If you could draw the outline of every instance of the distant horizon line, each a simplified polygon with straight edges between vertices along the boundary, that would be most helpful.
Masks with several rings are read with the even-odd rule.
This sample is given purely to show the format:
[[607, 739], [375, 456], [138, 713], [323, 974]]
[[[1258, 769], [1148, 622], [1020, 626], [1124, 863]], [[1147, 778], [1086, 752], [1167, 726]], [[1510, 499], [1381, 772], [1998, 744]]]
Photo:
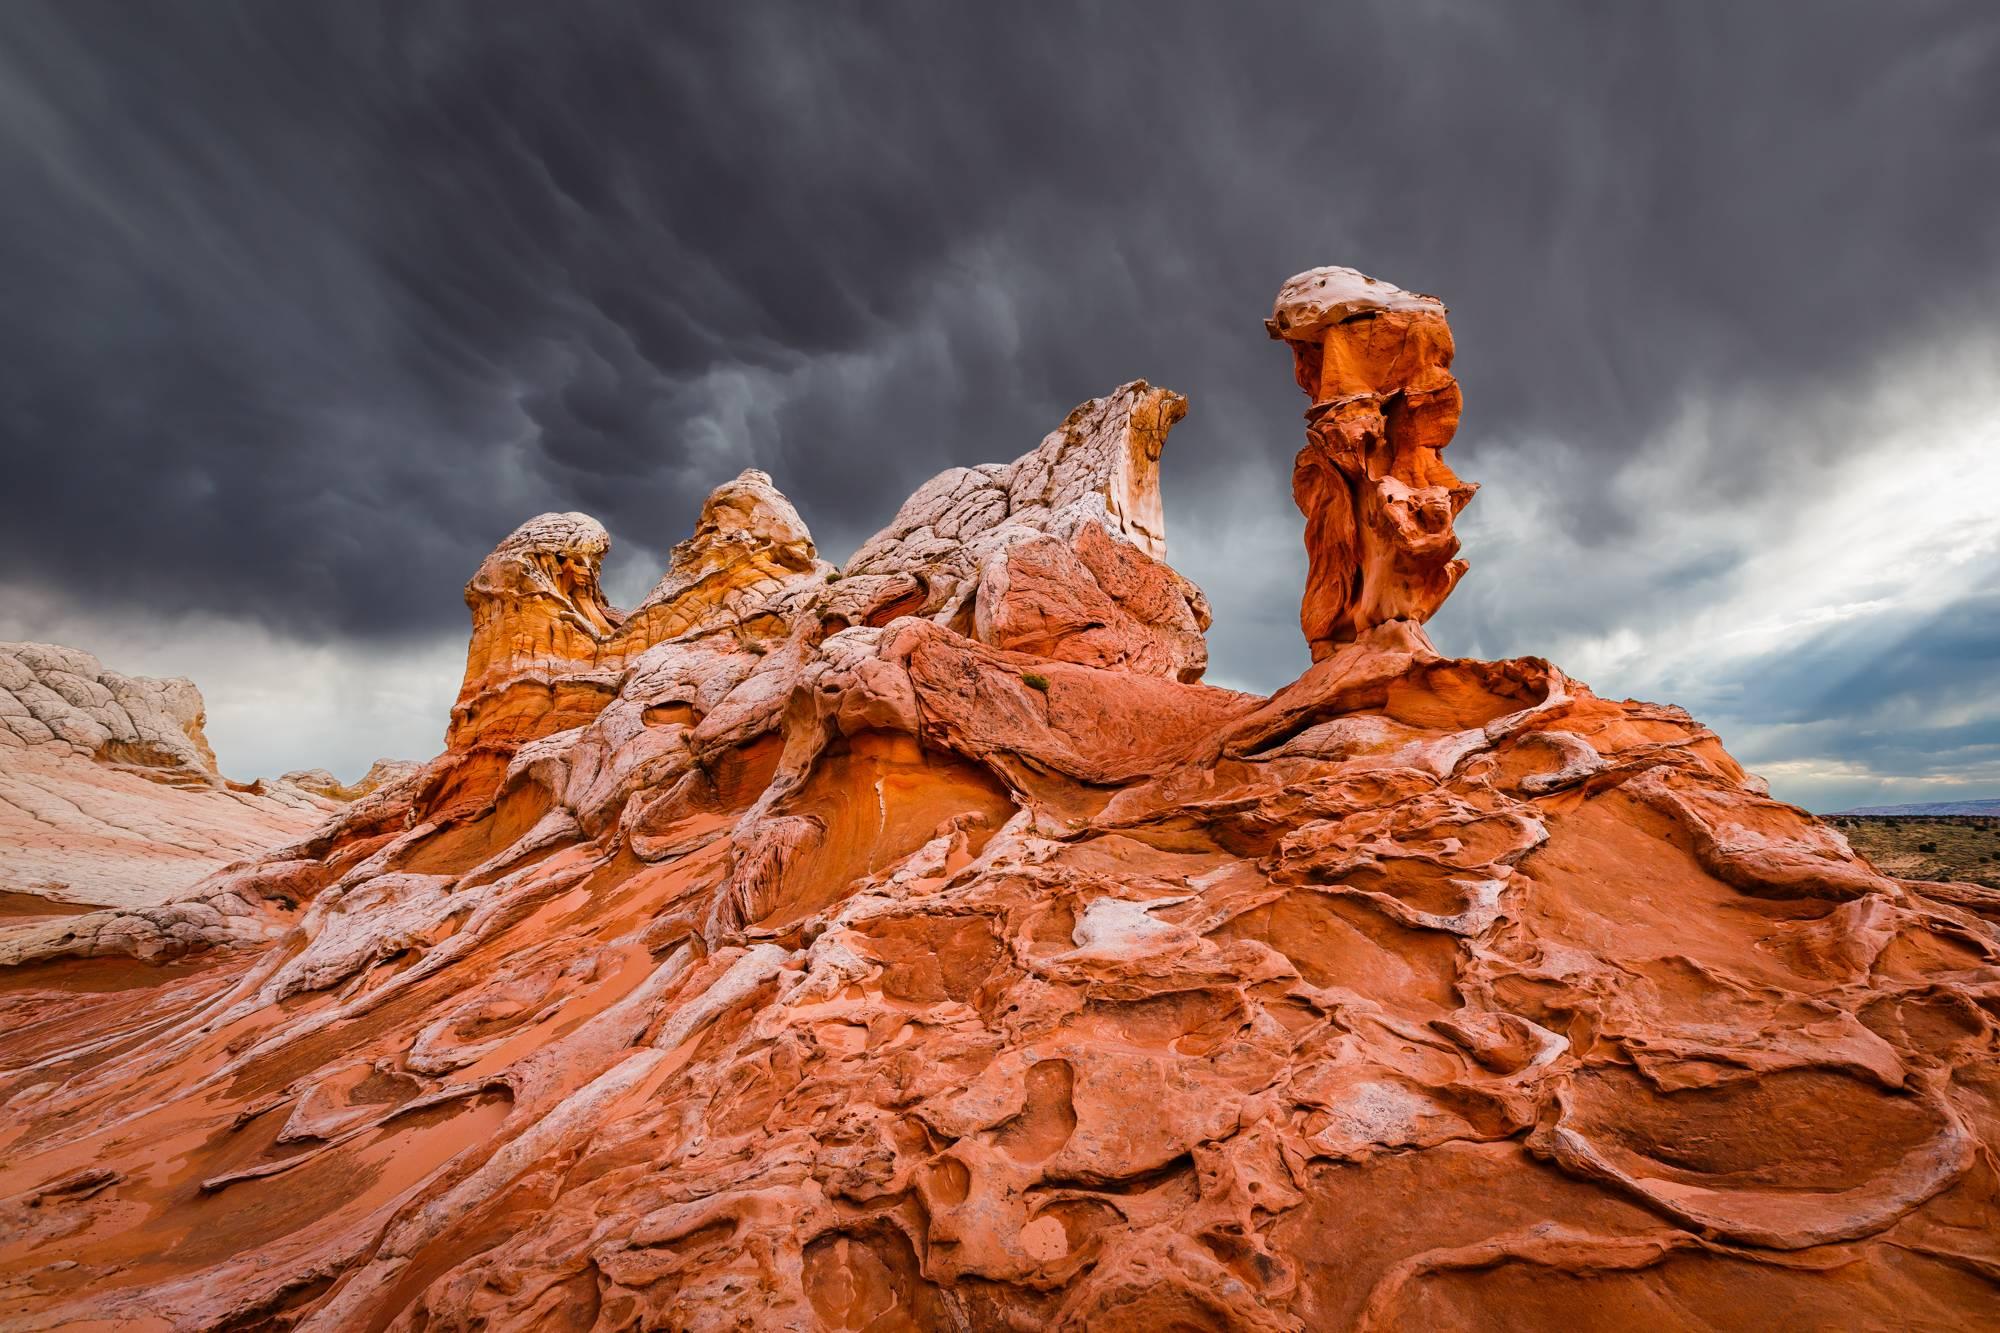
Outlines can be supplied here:
[[1927, 802], [1918, 802], [1889, 805], [1860, 806], [1847, 809], [1825, 812], [1820, 816], [1826, 818], [1850, 816], [1885, 817], [1924, 815], [1959, 815], [2000, 817], [2000, 796]]

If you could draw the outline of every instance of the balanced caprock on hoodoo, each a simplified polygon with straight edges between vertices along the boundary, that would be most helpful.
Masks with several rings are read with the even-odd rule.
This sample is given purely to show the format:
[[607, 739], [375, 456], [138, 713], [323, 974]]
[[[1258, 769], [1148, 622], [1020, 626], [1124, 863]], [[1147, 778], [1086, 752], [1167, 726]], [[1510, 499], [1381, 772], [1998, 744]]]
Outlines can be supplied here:
[[1442, 461], [1460, 410], [1444, 305], [1343, 268], [1288, 281], [1269, 320], [1312, 404], [1294, 478], [1311, 558], [1301, 617], [1314, 665], [1269, 699], [1203, 685], [1205, 599], [1167, 564], [1157, 468], [1184, 399], [1139, 382], [1082, 405], [1023, 458], [936, 477], [839, 571], [820, 559], [799, 516], [759, 471], [719, 487], [653, 593], [625, 613], [598, 588], [606, 533], [582, 514], [543, 515], [506, 539], [467, 586], [474, 636], [445, 754], [229, 881], [232, 894], [302, 902], [281, 936], [189, 956], [160, 984], [91, 1000], [17, 986], [0, 1011], [0, 1319], [28, 1330], [102, 1319], [136, 1327], [857, 1329], [1978, 1326], [1997, 1322], [2000, 893], [1884, 877], [1802, 810], [1774, 801], [1682, 710], [1599, 699], [1543, 661], [1443, 658], [1421, 628], [1464, 572], [1452, 521], [1474, 493]]

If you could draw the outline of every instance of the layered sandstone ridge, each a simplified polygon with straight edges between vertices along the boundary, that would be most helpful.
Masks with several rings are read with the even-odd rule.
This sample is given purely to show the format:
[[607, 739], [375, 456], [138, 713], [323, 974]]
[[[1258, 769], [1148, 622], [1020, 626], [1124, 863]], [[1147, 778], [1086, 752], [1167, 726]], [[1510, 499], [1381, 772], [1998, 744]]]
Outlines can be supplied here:
[[[0, 909], [0, 961], [20, 961], [50, 949], [68, 953], [101, 928], [124, 928], [117, 914], [87, 915], [89, 908], [160, 909], [223, 867], [297, 838], [337, 808], [334, 802], [288, 782], [235, 785], [222, 777], [203, 731], [205, 704], [191, 681], [123, 676], [82, 650], [44, 643], [0, 643]], [[200, 930], [206, 943], [234, 938], [206, 919], [183, 930]]]
[[1165, 563], [1164, 519], [1158, 483], [1159, 463], [1168, 433], [1188, 409], [1184, 396], [1137, 381], [1077, 407], [1035, 450], [1010, 464], [947, 470], [921, 488], [849, 562], [847, 575], [880, 583], [893, 608], [957, 628], [982, 643], [1056, 659], [1196, 682], [1205, 670], [1209, 607], [1199, 590]]
[[1314, 563], [1304, 619], [1315, 665], [1269, 699], [1201, 685], [1203, 600], [1165, 564], [1156, 468], [1182, 399], [1139, 382], [1085, 404], [1021, 460], [943, 473], [836, 572], [762, 473], [720, 487], [654, 595], [627, 615], [598, 592], [603, 530], [578, 515], [544, 516], [510, 537], [473, 579], [467, 679], [445, 755], [213, 887], [299, 908], [273, 941], [186, 955], [150, 988], [99, 991], [47, 960], [0, 999], [0, 1322], [40, 1330], [91, 1320], [158, 1328], [1039, 1330], [1991, 1326], [2000, 1276], [2000, 893], [1887, 878], [1803, 811], [1775, 801], [1679, 708], [1602, 700], [1546, 662], [1447, 659], [1421, 629], [1460, 571], [1449, 521], [1470, 491], [1436, 460], [1458, 413], [1442, 306], [1343, 269], [1292, 281], [1272, 318], [1315, 405], [1298, 487]]
[[205, 706], [191, 680], [130, 677], [106, 670], [96, 658], [81, 650], [45, 643], [0, 643], [0, 749], [33, 749], [118, 765], [149, 779], [175, 785], [198, 787], [220, 786], [215, 757], [204, 734]]

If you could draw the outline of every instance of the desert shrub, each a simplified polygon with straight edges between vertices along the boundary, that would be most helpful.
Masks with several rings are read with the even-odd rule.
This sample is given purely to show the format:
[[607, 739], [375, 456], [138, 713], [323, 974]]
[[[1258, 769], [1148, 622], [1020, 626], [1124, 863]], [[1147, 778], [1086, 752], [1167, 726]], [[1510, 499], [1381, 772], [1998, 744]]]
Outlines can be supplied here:
[[1050, 685], [1048, 678], [1038, 673], [1030, 672], [1024, 672], [1021, 677], [1023, 684], [1033, 689], [1044, 692], [1049, 691]]
[[1922, 853], [1935, 854], [1938, 849], [1936, 843], [1927, 841], [1918, 844], [1917, 850]]

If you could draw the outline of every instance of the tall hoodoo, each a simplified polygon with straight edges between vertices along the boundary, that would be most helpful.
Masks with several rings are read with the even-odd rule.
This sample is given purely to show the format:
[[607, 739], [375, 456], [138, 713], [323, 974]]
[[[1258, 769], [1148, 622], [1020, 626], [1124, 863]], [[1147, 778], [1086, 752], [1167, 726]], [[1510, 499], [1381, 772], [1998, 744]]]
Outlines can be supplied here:
[[1444, 305], [1434, 297], [1412, 293], [1345, 267], [1321, 267], [1296, 275], [1281, 287], [1266, 328], [1293, 351], [1297, 383], [1314, 400], [1307, 414], [1308, 442], [1295, 459], [1292, 493], [1307, 520], [1309, 572], [1300, 618], [1315, 660], [1389, 621], [1424, 622], [1440, 607], [1465, 570], [1452, 522], [1478, 488], [1457, 477], [1439, 456], [1456, 431], [1461, 408], [1460, 388], [1449, 370], [1454, 350]]

